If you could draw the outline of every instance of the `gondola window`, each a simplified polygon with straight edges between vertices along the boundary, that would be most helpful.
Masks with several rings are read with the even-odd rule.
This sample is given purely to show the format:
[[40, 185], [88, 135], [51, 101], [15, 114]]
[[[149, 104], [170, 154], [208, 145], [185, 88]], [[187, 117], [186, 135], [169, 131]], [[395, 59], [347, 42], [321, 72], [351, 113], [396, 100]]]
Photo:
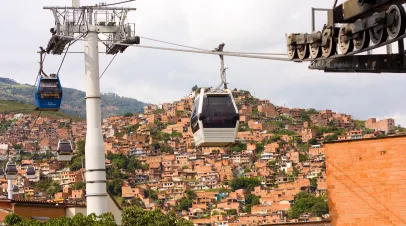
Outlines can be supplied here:
[[232, 119], [236, 113], [232, 100], [229, 96], [210, 96], [203, 99], [203, 104], [202, 115], [204, 115], [203, 124], [203, 128], [234, 128], [236, 125], [236, 121]]

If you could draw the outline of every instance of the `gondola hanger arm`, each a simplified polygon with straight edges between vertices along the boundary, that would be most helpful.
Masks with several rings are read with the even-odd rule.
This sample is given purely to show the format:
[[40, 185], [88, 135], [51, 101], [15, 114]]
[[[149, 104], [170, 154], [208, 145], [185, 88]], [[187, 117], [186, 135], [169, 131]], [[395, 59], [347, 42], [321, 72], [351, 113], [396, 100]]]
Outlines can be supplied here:
[[47, 53], [46, 52], [43, 47], [39, 47], [40, 49], [40, 51], [38, 52], [40, 55], [40, 63], [39, 61], [40, 67], [38, 75], [43, 75], [47, 77], [49, 76], [43, 71], [43, 66], [44, 60], [46, 55], [43, 55]]

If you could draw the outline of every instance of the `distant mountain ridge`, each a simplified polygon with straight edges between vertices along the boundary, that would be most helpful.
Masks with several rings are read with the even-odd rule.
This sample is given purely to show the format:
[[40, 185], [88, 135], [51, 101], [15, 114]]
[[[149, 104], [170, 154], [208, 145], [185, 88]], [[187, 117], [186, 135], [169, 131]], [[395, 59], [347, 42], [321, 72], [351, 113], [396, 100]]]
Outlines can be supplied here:
[[[114, 115], [123, 115], [128, 112], [135, 113], [143, 113], [143, 107], [148, 104], [134, 99], [120, 96], [114, 93], [101, 93], [101, 110], [103, 118]], [[24, 84], [20, 84], [12, 79], [0, 77], [0, 100], [17, 100], [27, 104], [35, 104], [32, 85]], [[63, 92], [62, 105], [61, 110], [66, 113], [75, 116], [86, 117], [85, 92], [78, 90], [64, 87]]]

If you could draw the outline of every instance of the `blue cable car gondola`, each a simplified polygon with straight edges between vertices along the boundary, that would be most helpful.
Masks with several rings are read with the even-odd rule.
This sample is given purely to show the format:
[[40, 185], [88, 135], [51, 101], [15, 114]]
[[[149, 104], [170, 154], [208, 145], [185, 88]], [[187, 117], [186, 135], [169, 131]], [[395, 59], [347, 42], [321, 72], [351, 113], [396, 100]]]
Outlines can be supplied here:
[[61, 103], [62, 99], [62, 87], [58, 76], [54, 74], [51, 74], [48, 78], [48, 76], [41, 75], [37, 84], [36, 91], [35, 89], [36, 110], [47, 111], [58, 111], [60, 108]]

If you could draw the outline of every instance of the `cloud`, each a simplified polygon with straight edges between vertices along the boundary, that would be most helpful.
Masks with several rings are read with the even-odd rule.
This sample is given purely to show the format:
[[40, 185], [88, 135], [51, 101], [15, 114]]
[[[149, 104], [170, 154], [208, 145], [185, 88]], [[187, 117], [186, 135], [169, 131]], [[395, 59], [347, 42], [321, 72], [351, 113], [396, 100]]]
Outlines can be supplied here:
[[[224, 41], [226, 51], [272, 52], [286, 52], [285, 33], [311, 31], [311, 7], [324, 8], [332, 8], [331, 1], [314, 0], [310, 6], [308, 1], [289, 0], [281, 1], [258, 0], [254, 1], [232, 0], [171, 0], [138, 0], [130, 5], [138, 10], [129, 14], [129, 22], [136, 24], [136, 33], [141, 36], [212, 50]], [[278, 105], [308, 108], [327, 109], [350, 114], [359, 119], [365, 119], [373, 116], [378, 118], [391, 117], [406, 123], [406, 106], [399, 101], [406, 93], [402, 84], [406, 84], [406, 77], [400, 74], [349, 74], [327, 73], [308, 69], [308, 63], [299, 63], [230, 57], [226, 57], [227, 78], [231, 88], [239, 88], [249, 90], [260, 98], [265, 98]], [[148, 102], [159, 103], [177, 100], [186, 95], [194, 85], [205, 86], [216, 86], [220, 83], [219, 70], [219, 60], [217, 56], [134, 48], [128, 48], [125, 52], [117, 56], [101, 80], [101, 92], [111, 92]], [[0, 9], [0, 19], [8, 22], [3, 24], [3, 30], [7, 32], [0, 43], [3, 54], [0, 58], [1, 76], [13, 78], [19, 82], [33, 84], [38, 70], [38, 46], [45, 46], [50, 37], [49, 28], [54, 25], [52, 13], [41, 8], [45, 5], [71, 5], [71, 0], [61, 0], [57, 2], [50, 0], [15, 0], [9, 2]], [[70, 54], [66, 58], [60, 73], [63, 86], [84, 90], [84, 59], [82, 54]], [[49, 72], [57, 72], [63, 56], [47, 56], [45, 68]], [[327, 18], [324, 12], [317, 12], [316, 17], [316, 28], [321, 29]], [[100, 73], [104, 70], [112, 56], [100, 55]], [[83, 51], [83, 43], [79, 41], [69, 50], [74, 51]], [[142, 39], [142, 45], [168, 46], [158, 43]], [[100, 2], [93, 0], [81, 0], [82, 4], [92, 5]], [[375, 52], [385, 53], [385, 47]], [[393, 52], [398, 48], [394, 45]]]

